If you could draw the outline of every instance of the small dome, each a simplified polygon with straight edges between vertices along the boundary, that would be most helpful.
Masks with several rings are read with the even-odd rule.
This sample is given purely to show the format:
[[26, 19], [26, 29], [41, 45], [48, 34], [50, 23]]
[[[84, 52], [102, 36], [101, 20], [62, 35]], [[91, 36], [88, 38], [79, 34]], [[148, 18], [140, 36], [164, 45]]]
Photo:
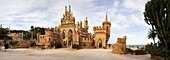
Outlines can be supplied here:
[[112, 25], [110, 24], [112, 23], [107, 20], [103, 22], [103, 25], [106, 24]]

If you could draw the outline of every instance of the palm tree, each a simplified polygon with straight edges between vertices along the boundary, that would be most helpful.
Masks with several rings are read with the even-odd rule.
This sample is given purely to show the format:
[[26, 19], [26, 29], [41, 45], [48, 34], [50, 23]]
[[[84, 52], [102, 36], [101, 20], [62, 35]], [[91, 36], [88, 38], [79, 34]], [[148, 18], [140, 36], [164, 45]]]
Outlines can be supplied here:
[[157, 35], [156, 30], [150, 29], [149, 32], [148, 37], [147, 35], [148, 39], [152, 39], [154, 42], [155, 45], [155, 38]]

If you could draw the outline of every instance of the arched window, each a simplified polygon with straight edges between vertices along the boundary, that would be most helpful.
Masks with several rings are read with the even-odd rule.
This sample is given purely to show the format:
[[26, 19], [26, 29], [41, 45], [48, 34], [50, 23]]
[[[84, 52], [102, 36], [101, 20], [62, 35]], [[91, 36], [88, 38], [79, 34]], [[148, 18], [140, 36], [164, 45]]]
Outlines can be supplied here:
[[108, 30], [108, 25], [107, 27], [107, 32]]
[[65, 29], [63, 32], [63, 39], [65, 39]]

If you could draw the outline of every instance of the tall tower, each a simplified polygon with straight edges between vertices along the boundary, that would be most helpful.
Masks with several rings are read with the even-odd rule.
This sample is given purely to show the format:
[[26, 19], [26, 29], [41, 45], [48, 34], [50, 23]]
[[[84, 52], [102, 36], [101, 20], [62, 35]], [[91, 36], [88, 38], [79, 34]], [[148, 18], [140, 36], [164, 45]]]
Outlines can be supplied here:
[[84, 28], [88, 30], [89, 25], [88, 27], [88, 21], [86, 16], [86, 20], [84, 22]]
[[110, 36], [110, 32], [111, 22], [109, 20], [108, 22], [107, 13], [106, 11], [106, 19], [103, 23], [104, 28], [106, 29], [109, 36]]
[[9, 30], [8, 34], [9, 33], [10, 34], [10, 25], [8, 30]]

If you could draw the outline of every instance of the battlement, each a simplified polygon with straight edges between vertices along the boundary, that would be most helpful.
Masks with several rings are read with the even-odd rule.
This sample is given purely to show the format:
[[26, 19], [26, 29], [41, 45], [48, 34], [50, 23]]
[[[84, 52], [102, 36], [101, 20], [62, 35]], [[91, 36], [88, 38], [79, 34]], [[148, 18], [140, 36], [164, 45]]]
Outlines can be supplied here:
[[49, 27], [44, 29], [46, 30], [44, 31], [54, 31], [54, 28], [52, 28], [50, 29]]
[[102, 30], [107, 29], [103, 26], [97, 26], [95, 27], [94, 25], [93, 30]]
[[124, 38], [117, 38], [117, 42], [120, 43], [125, 43], [126, 41], [126, 36], [122, 37]]

